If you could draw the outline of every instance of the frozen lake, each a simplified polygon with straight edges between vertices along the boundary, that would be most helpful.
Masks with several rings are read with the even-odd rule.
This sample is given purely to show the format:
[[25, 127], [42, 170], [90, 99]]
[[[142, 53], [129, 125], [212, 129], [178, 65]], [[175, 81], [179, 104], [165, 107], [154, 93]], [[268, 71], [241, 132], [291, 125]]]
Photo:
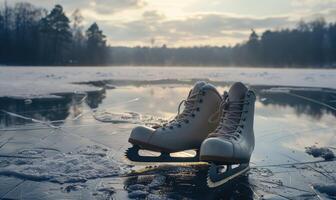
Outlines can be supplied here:
[[[0, 199], [126, 199], [130, 198], [147, 199], [320, 199], [336, 199], [336, 161], [334, 157], [336, 140], [336, 78], [336, 70], [243, 68], [160, 68], [138, 67], [114, 68], [96, 68], [82, 67], [74, 68], [0, 67]], [[221, 93], [229, 88], [233, 81], [241, 81], [248, 84], [257, 94], [255, 121], [256, 148], [251, 159], [251, 169], [248, 174], [218, 189], [208, 189], [206, 185], [207, 164], [183, 165], [135, 165], [124, 158], [124, 152], [130, 145], [127, 141], [132, 128], [140, 124], [152, 125], [161, 123], [176, 115], [178, 105], [187, 95], [194, 82], [201, 79], [211, 81]]]
[[268, 68], [216, 67], [142, 67], [137, 67], [0, 67], [0, 96], [39, 96], [51, 93], [57, 93], [94, 90], [90, 85], [69, 84], [72, 83], [77, 83], [93, 81], [113, 81], [113, 84], [127, 84], [177, 83], [190, 83], [200, 79], [205, 80], [209, 80], [220, 84], [234, 82], [238, 80], [248, 84], [259, 85], [304, 86], [305, 87], [327, 87], [336, 88], [336, 70], [328, 69], [290, 69]]

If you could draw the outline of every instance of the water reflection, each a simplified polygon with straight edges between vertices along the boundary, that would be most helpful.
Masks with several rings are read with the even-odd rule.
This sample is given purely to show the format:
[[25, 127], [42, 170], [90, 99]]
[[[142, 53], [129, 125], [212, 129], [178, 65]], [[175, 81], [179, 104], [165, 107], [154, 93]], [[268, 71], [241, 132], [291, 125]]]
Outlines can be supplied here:
[[102, 91], [97, 91], [87, 92], [86, 95], [87, 93], [87, 98], [85, 100], [88, 106], [92, 109], [98, 108], [98, 106], [102, 103], [106, 96], [105, 95], [106, 92], [105, 89], [100, 90]]
[[[57, 94], [57, 96], [52, 96], [45, 98], [38, 98], [26, 101], [27, 99], [0, 98], [0, 109], [19, 114], [23, 114], [27, 117], [41, 120], [50, 121], [65, 120], [72, 112], [75, 115], [81, 112], [77, 104], [86, 103], [92, 109], [98, 108], [103, 102], [105, 98], [106, 90], [102, 89], [95, 91], [91, 91], [84, 94], [72, 93]], [[257, 86], [251, 85], [250, 87], [256, 91], [259, 102], [263, 105], [267, 106], [272, 105], [284, 107], [290, 107], [294, 108], [296, 114], [299, 116], [303, 114], [311, 116], [316, 119], [320, 119], [325, 114], [331, 114], [336, 117], [336, 90], [331, 89], [315, 88], [278, 87], [274, 86]], [[152, 114], [159, 114], [157, 111], [156, 101], [161, 102], [165, 100], [167, 109], [159, 111], [164, 112], [175, 110], [176, 104], [170, 97], [178, 95], [183, 99], [189, 90], [189, 86], [176, 87], [176, 83], [185, 83], [186, 81], [167, 80], [162, 82], [161, 79], [154, 88], [150, 89], [150, 97], [145, 97], [148, 104], [138, 106], [136, 103], [127, 105], [130, 109], [137, 110], [137, 107], [143, 107], [140, 112], [154, 111]], [[7, 126], [11, 124], [18, 124], [27, 123], [27, 120], [10, 117], [2, 112], [0, 115], [0, 124]], [[134, 83], [136, 87], [128, 87], [125, 91], [128, 95], [135, 94], [142, 95], [147, 89], [141, 86], [145, 83], [139, 81]], [[107, 84], [113, 84], [117, 85], [128, 84], [118, 81], [105, 81], [97, 83], [87, 83], [105, 88]], [[220, 91], [228, 88], [226, 83], [221, 83]], [[123, 97], [110, 97], [115, 99], [115, 104], [122, 100]], [[173, 113], [160, 113], [166, 116]], [[194, 80], [188, 80], [187, 83], [196, 81]], [[174, 82], [174, 85], [168, 85]], [[122, 106], [120, 108], [126, 108]]]
[[[148, 198], [159, 199], [248, 199], [253, 199], [253, 191], [249, 182], [248, 175], [242, 176], [217, 189], [211, 189], [207, 187], [206, 182], [208, 168], [207, 165], [198, 165], [194, 166], [186, 166], [182, 167], [170, 166], [162, 166], [152, 169], [148, 169], [140, 173], [135, 173], [124, 182], [125, 187], [128, 191], [129, 197], [144, 199]], [[145, 192], [139, 192], [140, 190]]]
[[336, 90], [332, 89], [314, 88], [303, 88], [289, 87], [251, 86], [257, 93], [260, 102], [264, 105], [275, 105], [284, 107], [288, 106], [293, 108], [298, 116], [305, 114], [311, 116], [316, 119], [320, 119], [325, 114], [331, 114], [336, 117]]
[[[271, 105], [288, 106], [293, 107], [296, 111], [297, 115], [304, 113], [318, 119], [325, 113], [330, 113], [336, 116], [336, 90], [327, 88], [313, 88], [277, 86], [249, 85], [255, 91], [262, 101], [261, 102], [265, 105]], [[120, 86], [131, 85], [137, 87], [141, 87], [149, 85], [160, 86], [165, 87], [165, 85], [191, 85], [200, 80], [196, 79], [185, 80], [169, 79], [164, 80], [154, 80], [150, 81], [130, 80], [109, 80], [80, 83], [78, 84], [89, 84], [95, 86], [104, 88], [112, 86]], [[226, 88], [232, 84], [228, 82], [212, 81], [206, 79], [202, 79], [217, 86]]]
[[[68, 117], [72, 112], [75, 116], [81, 113], [80, 105], [84, 103], [93, 109], [98, 107], [102, 102], [105, 97], [105, 90], [100, 90], [80, 94], [74, 93], [68, 93], [53, 95], [51, 95], [48, 97], [29, 99], [17, 98], [7, 98], [9, 97], [0, 98], [0, 110], [15, 114], [21, 115], [27, 118], [37, 119], [37, 120], [53, 122], [53, 121], [57, 121], [60, 123]], [[31, 120], [11, 116], [7, 113], [1, 112], [0, 115], [0, 126], [6, 126], [22, 124], [31, 123]]]

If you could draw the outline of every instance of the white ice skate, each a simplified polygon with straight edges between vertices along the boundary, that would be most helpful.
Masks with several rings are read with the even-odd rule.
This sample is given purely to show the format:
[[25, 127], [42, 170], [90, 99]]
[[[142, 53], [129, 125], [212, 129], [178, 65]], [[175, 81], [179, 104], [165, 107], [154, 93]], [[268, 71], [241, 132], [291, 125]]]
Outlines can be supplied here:
[[[159, 127], [154, 128], [142, 126], [137, 127], [133, 129], [129, 139], [129, 142], [134, 145], [126, 151], [126, 157], [130, 160], [136, 162], [199, 162], [199, 149], [201, 144], [208, 135], [210, 133], [215, 130], [219, 123], [219, 120], [212, 120], [212, 116], [218, 111], [222, 98], [213, 85], [203, 82], [198, 82], [190, 92], [186, 100], [184, 100], [179, 104], [179, 110], [183, 102], [185, 107], [182, 113], [178, 112], [177, 116], [171, 121]], [[186, 150], [195, 150], [197, 154], [193, 157], [174, 157], [169, 154], [176, 152], [184, 151]], [[155, 151], [161, 153], [161, 155], [156, 157], [152, 156], [143, 156], [138, 154], [140, 149]]]
[[[208, 138], [202, 143], [200, 153], [200, 160], [211, 163], [208, 176], [208, 187], [217, 187], [234, 178], [246, 172], [249, 168], [249, 161], [255, 144], [253, 127], [254, 115], [255, 94], [246, 88], [242, 83], [239, 82], [232, 85], [228, 93], [224, 93], [223, 101], [221, 105], [222, 111], [222, 115], [219, 126], [213, 133], [209, 134]], [[234, 168], [233, 165], [239, 165]]]

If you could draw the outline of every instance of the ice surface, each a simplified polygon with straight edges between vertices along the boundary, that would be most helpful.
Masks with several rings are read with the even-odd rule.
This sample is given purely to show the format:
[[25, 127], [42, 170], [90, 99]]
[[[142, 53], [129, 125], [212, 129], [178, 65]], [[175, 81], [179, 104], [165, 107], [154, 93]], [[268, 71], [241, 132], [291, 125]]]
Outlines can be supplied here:
[[[126, 199], [130, 196], [135, 198], [158, 199], [227, 199], [254, 199], [268, 198], [279, 199], [281, 194], [286, 199], [315, 199], [316, 195], [332, 197], [334, 189], [317, 188], [322, 185], [331, 186], [335, 184], [335, 160], [325, 161], [322, 157], [315, 158], [305, 153], [305, 147], [315, 145], [335, 150], [335, 119], [336, 113], [333, 109], [336, 95], [333, 89], [311, 88], [294, 83], [299, 87], [285, 86], [282, 91], [265, 93], [259, 91], [269, 88], [281, 88], [276, 86], [251, 85], [257, 95], [255, 122], [256, 148], [251, 159], [251, 170], [248, 177], [242, 177], [237, 184], [229, 184], [230, 188], [223, 190], [208, 190], [206, 186], [207, 165], [191, 166], [160, 165], [148, 167], [138, 165], [130, 167], [124, 158], [124, 151], [129, 147], [128, 138], [131, 131], [138, 123], [152, 125], [164, 123], [165, 119], [176, 115], [176, 106], [187, 94], [194, 80], [176, 81], [166, 68], [162, 69], [170, 79], [163, 79], [162, 74], [143, 75], [148, 68], [144, 68], [144, 72], [138, 72], [142, 77], [132, 77], [139, 80], [145, 77], [147, 81], [127, 82], [133, 72], [120, 82], [110, 82], [117, 88], [104, 91], [104, 97], [87, 95], [87, 99], [83, 102], [83, 95], [76, 97], [74, 102], [71, 94], [68, 100], [58, 104], [59, 98], [48, 102], [52, 105], [56, 104], [65, 109], [56, 119], [52, 114], [56, 112], [42, 112], [37, 110], [51, 109], [48, 103], [34, 109], [34, 105], [41, 103], [41, 99], [32, 99], [32, 104], [26, 105], [16, 100], [4, 109], [17, 114], [43, 121], [38, 123], [26, 119], [27, 124], [19, 123], [18, 116], [1, 113], [4, 126], [0, 131], [0, 194], [0, 198], [17, 199], [78, 199], [83, 197], [89, 199]], [[209, 68], [209, 71], [199, 68], [193, 72], [188, 69], [180, 74], [176, 78], [204, 77], [218, 69]], [[218, 82], [220, 92], [228, 89], [224, 79], [226, 75], [220, 74], [209, 78]], [[263, 69], [251, 69], [251, 72], [241, 72], [243, 76], [249, 77], [253, 73]], [[271, 70], [260, 75], [260, 83], [271, 74]], [[85, 78], [92, 80], [98, 77], [110, 79], [112, 77], [99, 75]], [[102, 73], [116, 69], [103, 68]], [[112, 79], [123, 78], [123, 72]], [[317, 70], [316, 77], [325, 71]], [[264, 84], [277, 82], [272, 80], [267, 80]], [[61, 127], [59, 129], [53, 128], [50, 124]], [[88, 84], [97, 87], [103, 87], [103, 85]], [[58, 90], [57, 85], [49, 91]], [[63, 81], [68, 79], [55, 79], [55, 81]], [[74, 81], [82, 81], [77, 76]], [[290, 93], [282, 92], [289, 88]], [[47, 123], [55, 120], [59, 123]], [[77, 87], [69, 82], [70, 87]], [[333, 74], [332, 69], [326, 72]], [[30, 68], [35, 74], [35, 68]], [[88, 71], [97, 69], [82, 69]], [[79, 90], [76, 94], [83, 94]], [[11, 187], [4, 187], [7, 183]], [[35, 113], [30, 115], [27, 111]], [[327, 76], [326, 80], [332, 81]]]
[[145, 185], [139, 184], [133, 184], [135, 185], [131, 185], [126, 189], [129, 191], [143, 190], [147, 190], [147, 187]]
[[[77, 150], [76, 152], [68, 153], [55, 152], [53, 156], [45, 156], [46, 150], [40, 149], [36, 149], [26, 150], [19, 152], [20, 155], [31, 156], [39, 155], [42, 158], [29, 160], [22, 158], [16, 158], [1, 160], [4, 164], [2, 168], [0, 168], [0, 175], [9, 176], [13, 176], [22, 179], [37, 181], [47, 181], [61, 183], [69, 183], [84, 182], [91, 179], [106, 177], [111, 177], [119, 175], [123, 172], [122, 166], [110, 157], [107, 149], [96, 145], [89, 146]], [[4, 163], [6, 160], [9, 163]]]
[[128, 196], [130, 198], [138, 199], [139, 198], [145, 198], [149, 193], [146, 191], [139, 190], [135, 190], [135, 191], [130, 192]]
[[249, 84], [266, 85], [298, 86], [313, 87], [330, 87], [335, 88], [336, 70], [324, 69], [274, 69], [264, 68], [214, 67], [210, 68], [194, 67], [91, 67], [93, 68], [85, 67], [0, 67], [0, 96], [7, 96], [28, 97], [41, 96], [56, 93], [95, 90], [97, 87], [81, 84], [70, 84], [76, 82], [84, 82], [104, 80], [123, 80], [123, 84], [133, 80], [146, 81], [167, 82], [167, 80], [176, 80], [207, 79], [212, 81], [227, 82], [241, 81]]

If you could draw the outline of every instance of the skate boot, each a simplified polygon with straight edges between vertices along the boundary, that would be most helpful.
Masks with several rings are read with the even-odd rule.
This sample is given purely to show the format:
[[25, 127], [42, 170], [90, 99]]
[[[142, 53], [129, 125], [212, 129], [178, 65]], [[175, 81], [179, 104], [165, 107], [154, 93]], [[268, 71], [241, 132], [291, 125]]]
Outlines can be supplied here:
[[[208, 183], [209, 187], [217, 187], [247, 171], [249, 168], [249, 161], [255, 144], [253, 127], [254, 115], [255, 94], [249, 90], [241, 83], [237, 82], [230, 88], [229, 93], [224, 93], [223, 101], [221, 105], [222, 113], [220, 123], [216, 130], [212, 133], [210, 133], [208, 137], [202, 144], [200, 152], [200, 160], [211, 163], [208, 176]], [[233, 165], [239, 165], [234, 169]], [[225, 167], [221, 165], [226, 165]]]
[[[126, 156], [129, 160], [137, 162], [199, 162], [199, 149], [204, 139], [207, 138], [208, 134], [215, 130], [219, 123], [219, 119], [215, 119], [211, 118], [219, 109], [222, 98], [214, 86], [205, 82], [197, 82], [194, 87], [189, 93], [188, 97], [180, 103], [177, 116], [171, 121], [158, 127], [153, 128], [149, 127], [141, 126], [134, 128], [130, 136], [129, 141], [133, 146], [126, 151]], [[174, 157], [169, 154], [186, 150], [196, 150], [196, 155], [192, 157]], [[156, 157], [152, 156], [145, 156], [139, 155], [139, 150], [141, 149], [159, 152], [162, 154]], [[184, 102], [184, 109], [180, 114], [180, 107]]]

